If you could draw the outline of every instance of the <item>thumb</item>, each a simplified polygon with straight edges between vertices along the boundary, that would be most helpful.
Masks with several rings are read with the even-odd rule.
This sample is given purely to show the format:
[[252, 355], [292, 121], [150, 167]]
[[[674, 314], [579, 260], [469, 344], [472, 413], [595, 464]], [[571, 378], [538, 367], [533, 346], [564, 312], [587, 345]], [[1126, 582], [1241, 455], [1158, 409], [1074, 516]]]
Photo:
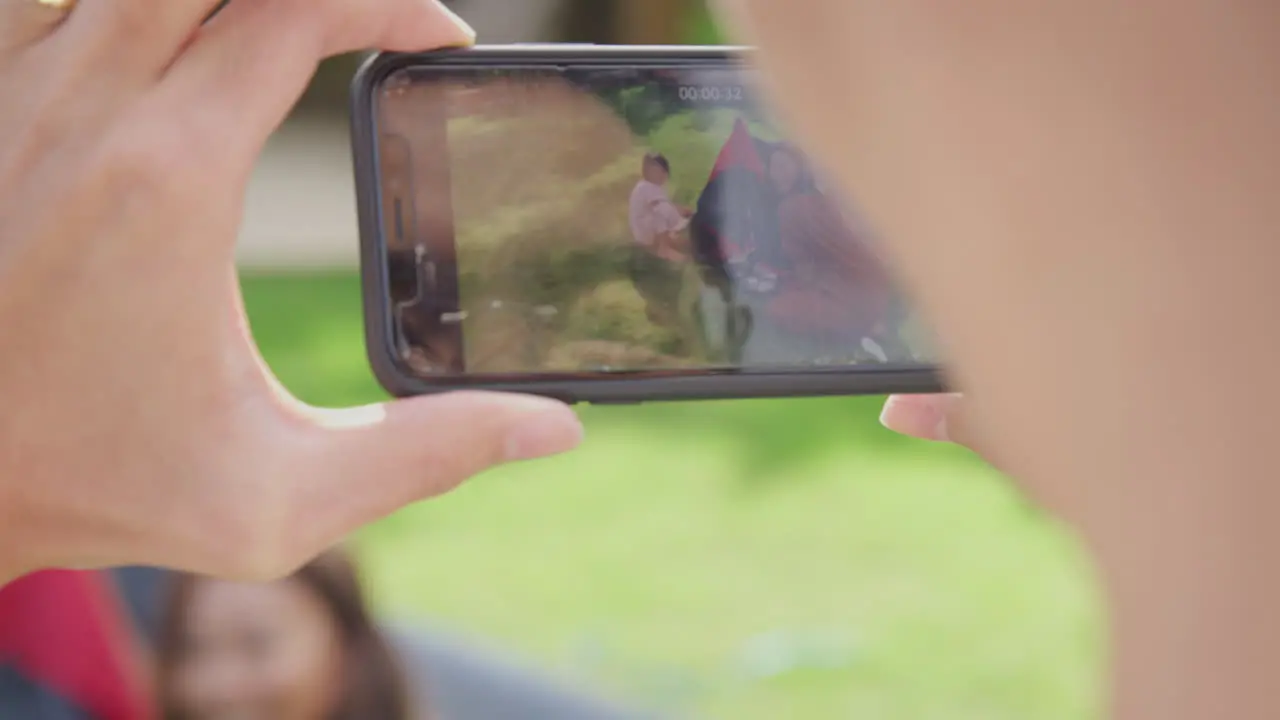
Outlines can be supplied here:
[[447, 492], [477, 473], [503, 463], [538, 458], [567, 451], [579, 445], [583, 431], [575, 412], [564, 404], [539, 397], [478, 392], [459, 392], [338, 411], [307, 410], [309, 421], [285, 462], [290, 488], [293, 535], [303, 543], [302, 555], [319, 550], [359, 527], [415, 501]]
[[1053, 488], [1034, 481], [1015, 467], [1023, 458], [1018, 452], [1002, 445], [997, 451], [995, 444], [981, 438], [972, 420], [971, 403], [961, 394], [936, 394], [932, 395], [895, 395], [888, 398], [881, 415], [881, 422], [886, 428], [907, 436], [927, 440], [953, 443], [965, 447], [979, 455], [997, 471], [1015, 478], [1018, 486], [1032, 507], [1047, 508], [1062, 515], [1066, 515], [1062, 494]]
[[882, 425], [891, 430], [910, 437], [939, 442], [948, 442], [963, 446], [981, 455], [991, 464], [998, 465], [988, 444], [979, 439], [970, 418], [968, 403], [962, 394], [947, 394], [915, 395], [894, 395], [887, 400], [880, 418]]
[[956, 442], [955, 431], [963, 427], [962, 412], [963, 395], [955, 394], [936, 394], [932, 395], [894, 395], [887, 400], [879, 420], [886, 428], [913, 438], [943, 442]]
[[910, 437], [932, 441], [953, 443], [964, 447], [980, 455], [986, 462], [1002, 472], [1010, 472], [1007, 454], [998, 454], [992, 444], [981, 438], [972, 419], [969, 401], [962, 394], [933, 394], [929, 395], [894, 395], [887, 400], [880, 418], [881, 422], [886, 428]]

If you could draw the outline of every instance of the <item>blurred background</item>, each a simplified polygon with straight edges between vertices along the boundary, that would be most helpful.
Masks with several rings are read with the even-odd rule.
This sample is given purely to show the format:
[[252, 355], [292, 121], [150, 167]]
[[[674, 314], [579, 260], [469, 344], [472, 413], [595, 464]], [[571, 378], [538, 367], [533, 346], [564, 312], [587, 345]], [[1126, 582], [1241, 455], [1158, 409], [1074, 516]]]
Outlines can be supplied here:
[[[710, 403], [581, 409], [589, 431], [585, 448], [572, 456], [495, 471], [445, 498], [403, 511], [362, 533], [354, 543], [378, 611], [386, 617], [450, 629], [513, 653], [585, 687], [676, 716], [744, 720], [786, 717], [987, 720], [1092, 718], [1097, 714], [1100, 618], [1091, 576], [1073, 541], [1050, 520], [1025, 504], [1011, 485], [964, 451], [899, 439], [877, 426], [880, 398]], [[346, 87], [360, 57], [327, 62], [295, 114], [273, 140], [253, 180], [240, 252], [248, 310], [264, 355], [286, 385], [306, 401], [327, 406], [362, 403], [383, 398], [366, 365], [362, 338], [355, 215], [346, 123]], [[723, 36], [700, 0], [457, 0], [451, 5], [477, 28], [482, 42], [569, 41], [640, 43], [719, 42]]]

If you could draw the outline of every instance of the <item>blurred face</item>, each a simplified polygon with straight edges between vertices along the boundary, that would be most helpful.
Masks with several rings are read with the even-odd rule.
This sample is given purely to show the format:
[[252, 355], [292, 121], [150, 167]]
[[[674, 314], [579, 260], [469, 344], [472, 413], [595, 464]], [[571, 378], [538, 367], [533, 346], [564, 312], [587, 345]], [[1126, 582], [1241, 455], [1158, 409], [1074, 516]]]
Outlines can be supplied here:
[[184, 650], [174, 671], [171, 696], [176, 707], [188, 720], [323, 720], [334, 704], [341, 677], [342, 650], [340, 637], [327, 609], [312, 591], [296, 581], [250, 584], [203, 580], [194, 586], [183, 635]]
[[801, 170], [800, 163], [793, 153], [784, 150], [780, 150], [772, 154], [769, 166], [769, 173], [771, 181], [779, 192], [784, 194], [789, 192], [795, 188], [799, 180]]
[[658, 163], [652, 162], [645, 163], [644, 174], [645, 179], [657, 185], [664, 185], [668, 179], [668, 173]]

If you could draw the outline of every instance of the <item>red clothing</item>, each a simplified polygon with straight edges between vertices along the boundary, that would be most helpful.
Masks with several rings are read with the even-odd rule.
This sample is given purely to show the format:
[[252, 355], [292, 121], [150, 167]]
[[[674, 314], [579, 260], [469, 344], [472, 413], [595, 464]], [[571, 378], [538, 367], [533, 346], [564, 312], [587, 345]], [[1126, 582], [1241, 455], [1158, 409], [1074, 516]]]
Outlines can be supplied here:
[[137, 645], [126, 612], [110, 577], [100, 572], [45, 571], [29, 575], [0, 588], [0, 664], [9, 666], [33, 685], [58, 696], [92, 720], [149, 720], [156, 716], [150, 700]]

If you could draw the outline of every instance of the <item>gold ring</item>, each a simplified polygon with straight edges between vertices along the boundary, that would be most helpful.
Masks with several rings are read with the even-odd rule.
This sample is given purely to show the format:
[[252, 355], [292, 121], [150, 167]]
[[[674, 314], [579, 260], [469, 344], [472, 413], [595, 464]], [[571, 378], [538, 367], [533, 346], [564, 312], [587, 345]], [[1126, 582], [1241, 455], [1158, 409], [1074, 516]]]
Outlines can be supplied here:
[[77, 5], [77, 0], [35, 0], [40, 6], [64, 13], [68, 13]]

